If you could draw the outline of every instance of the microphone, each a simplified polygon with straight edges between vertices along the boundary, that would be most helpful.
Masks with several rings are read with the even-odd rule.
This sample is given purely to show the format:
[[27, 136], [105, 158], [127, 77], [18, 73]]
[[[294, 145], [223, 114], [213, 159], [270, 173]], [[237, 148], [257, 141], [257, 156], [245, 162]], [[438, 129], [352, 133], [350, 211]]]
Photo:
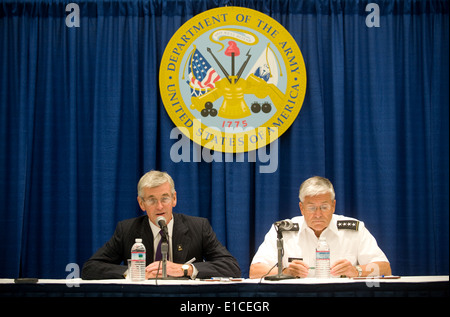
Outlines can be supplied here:
[[275, 228], [277, 232], [277, 249], [278, 257], [277, 255], [278, 263], [277, 261], [278, 270], [278, 274], [270, 276], [263, 277], [267, 280], [277, 281], [282, 280], [296, 278], [293, 276], [287, 275], [282, 273], [282, 260], [284, 252], [283, 241], [283, 231], [299, 231], [299, 223], [294, 223], [288, 219], [286, 220], [278, 221], [274, 223]]
[[284, 231], [299, 231], [299, 224], [297, 223], [295, 223], [290, 220], [282, 220], [274, 223], [274, 224], [277, 229], [277, 231], [283, 232]]
[[160, 228], [163, 230], [164, 234], [165, 237], [163, 238], [167, 239], [168, 233], [168, 229], [166, 223], [166, 219], [162, 216], [158, 216], [160, 217], [157, 217], [156, 221]]

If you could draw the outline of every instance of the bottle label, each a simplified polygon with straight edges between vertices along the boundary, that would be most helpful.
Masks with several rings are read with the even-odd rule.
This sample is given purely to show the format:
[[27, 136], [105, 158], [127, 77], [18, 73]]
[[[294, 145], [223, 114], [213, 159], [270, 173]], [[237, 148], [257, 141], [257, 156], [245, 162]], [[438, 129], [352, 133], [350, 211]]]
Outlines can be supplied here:
[[316, 259], [321, 260], [329, 260], [330, 258], [330, 252], [328, 251], [316, 251]]
[[145, 252], [132, 252], [131, 255], [131, 259], [134, 260], [144, 260], [146, 259]]

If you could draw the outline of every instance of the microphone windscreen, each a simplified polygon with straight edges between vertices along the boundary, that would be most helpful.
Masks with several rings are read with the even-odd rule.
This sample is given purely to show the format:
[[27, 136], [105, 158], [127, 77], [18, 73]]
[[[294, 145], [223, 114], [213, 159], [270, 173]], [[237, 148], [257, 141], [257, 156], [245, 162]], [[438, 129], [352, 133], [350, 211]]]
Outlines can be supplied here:
[[166, 219], [162, 216], [158, 216], [160, 217], [157, 217], [156, 221], [160, 227], [165, 226], [166, 224]]

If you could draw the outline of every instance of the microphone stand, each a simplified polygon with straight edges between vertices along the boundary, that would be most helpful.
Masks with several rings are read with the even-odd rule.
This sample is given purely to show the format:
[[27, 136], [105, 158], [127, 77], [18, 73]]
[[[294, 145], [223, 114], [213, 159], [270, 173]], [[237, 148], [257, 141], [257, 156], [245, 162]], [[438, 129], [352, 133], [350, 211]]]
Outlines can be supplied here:
[[265, 280], [274, 281], [284, 280], [289, 279], [295, 279], [295, 277], [294, 276], [282, 274], [282, 266], [283, 246], [283, 235], [282, 232], [284, 231], [279, 228], [278, 227], [277, 234], [277, 240], [278, 260], [278, 274], [276, 275], [268, 276], [264, 277]]
[[[168, 230], [166, 225], [166, 221], [164, 217], [161, 216], [156, 219], [156, 221], [162, 230], [160, 231], [161, 235], [161, 252], [162, 258], [160, 263], [162, 263], [162, 276], [160, 279], [164, 280], [168, 280], [187, 279], [184, 277], [172, 277], [167, 275], [167, 264], [169, 248], [168, 234]], [[154, 278], [149, 278], [151, 279], [158, 280], [158, 275]], [[159, 267], [158, 265], [158, 269], [159, 271]]]
[[168, 244], [166, 235], [163, 235], [162, 240], [163, 238], [163, 240], [161, 244], [162, 264], [162, 277], [163, 279], [167, 279], [167, 262], [168, 248]]
[[167, 276], [167, 263], [169, 247], [167, 234], [163, 231], [164, 232], [161, 236], [161, 247], [162, 261], [161, 259], [162, 265], [162, 275], [161, 280], [174, 280], [185, 279], [187, 278], [181, 277], [175, 277]]

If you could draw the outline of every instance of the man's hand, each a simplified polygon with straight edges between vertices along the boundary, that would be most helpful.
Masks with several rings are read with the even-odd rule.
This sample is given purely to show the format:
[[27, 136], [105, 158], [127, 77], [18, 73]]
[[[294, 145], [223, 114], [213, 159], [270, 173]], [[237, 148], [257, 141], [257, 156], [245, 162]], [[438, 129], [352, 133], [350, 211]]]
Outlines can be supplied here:
[[309, 266], [303, 261], [299, 260], [295, 260], [290, 263], [288, 267], [283, 270], [283, 273], [291, 276], [304, 278], [308, 276], [309, 272]]
[[[155, 277], [161, 278], [162, 276], [162, 263], [159, 262], [161, 261], [157, 261], [152, 263], [146, 267], [146, 279], [153, 278], [157, 278]], [[184, 275], [183, 269], [182, 268], [182, 264], [175, 263], [168, 261], [166, 263], [166, 270], [167, 276], [178, 277], [180, 277]], [[191, 264], [190, 267], [188, 271], [188, 276], [191, 276], [193, 270]], [[159, 266], [159, 270], [158, 272], [158, 268]]]
[[331, 265], [330, 270], [331, 275], [336, 276], [344, 275], [348, 277], [354, 277], [358, 276], [358, 272], [356, 268], [352, 265], [350, 261], [346, 259], [342, 259], [335, 262]]

